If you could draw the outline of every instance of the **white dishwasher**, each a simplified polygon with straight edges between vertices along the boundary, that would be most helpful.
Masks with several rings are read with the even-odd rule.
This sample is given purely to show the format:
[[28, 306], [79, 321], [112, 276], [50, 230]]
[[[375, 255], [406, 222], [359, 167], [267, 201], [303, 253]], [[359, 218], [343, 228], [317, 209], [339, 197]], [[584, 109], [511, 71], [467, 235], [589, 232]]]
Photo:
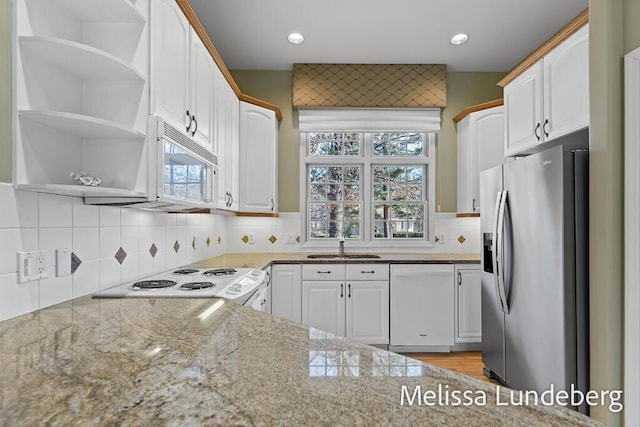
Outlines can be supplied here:
[[452, 264], [392, 264], [390, 271], [390, 344], [394, 351], [401, 351], [401, 346], [433, 346], [442, 347], [441, 351], [454, 344], [454, 269]]

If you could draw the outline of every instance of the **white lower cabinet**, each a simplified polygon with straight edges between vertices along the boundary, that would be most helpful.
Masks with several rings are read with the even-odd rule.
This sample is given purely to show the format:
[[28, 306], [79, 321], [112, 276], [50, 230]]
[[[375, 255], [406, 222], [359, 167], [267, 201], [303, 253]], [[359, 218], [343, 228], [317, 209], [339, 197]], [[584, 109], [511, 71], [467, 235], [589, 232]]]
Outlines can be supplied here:
[[389, 266], [385, 264], [356, 264], [352, 265], [334, 264], [303, 265], [302, 298], [302, 323], [334, 334], [347, 337], [368, 344], [384, 345], [389, 343], [389, 285], [388, 276]]
[[456, 274], [456, 284], [455, 288], [456, 300], [455, 308], [456, 310], [455, 343], [481, 343], [481, 270], [479, 265], [464, 264], [455, 266]]
[[302, 322], [301, 305], [302, 300], [301, 291], [301, 264], [295, 264], [291, 265], [283, 264], [277, 264], [272, 266], [271, 271], [272, 276], [271, 293], [271, 313], [288, 319], [298, 323]]
[[411, 265], [399, 264], [391, 265], [390, 276], [390, 321], [391, 325], [390, 336], [390, 346], [452, 346], [454, 342], [454, 267], [450, 264]]

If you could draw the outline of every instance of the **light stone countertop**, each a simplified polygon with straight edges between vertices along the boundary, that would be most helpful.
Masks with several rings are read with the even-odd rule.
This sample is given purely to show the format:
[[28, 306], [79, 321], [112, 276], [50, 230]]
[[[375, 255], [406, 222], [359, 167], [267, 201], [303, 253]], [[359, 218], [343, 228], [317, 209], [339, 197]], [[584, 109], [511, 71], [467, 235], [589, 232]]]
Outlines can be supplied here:
[[356, 263], [360, 264], [379, 263], [466, 263], [480, 263], [480, 254], [427, 254], [405, 253], [378, 253], [382, 258], [320, 259], [310, 259], [306, 256], [313, 253], [329, 254], [333, 252], [328, 251], [308, 252], [276, 253], [249, 253], [227, 254], [194, 263], [193, 267], [210, 268], [240, 267], [263, 268], [271, 264], [286, 264], [307, 263], [311, 264], [334, 263]]
[[[388, 352], [302, 326], [281, 318], [215, 299], [164, 298], [93, 299], [84, 297], [28, 314], [0, 322], [0, 425], [21, 426], [43, 425], [202, 425], [378, 425], [533, 426], [600, 425], [594, 421], [566, 408], [537, 406], [528, 407], [496, 406], [495, 386]], [[467, 406], [439, 403], [433, 406], [401, 405], [403, 385], [412, 394], [419, 386], [421, 392], [467, 390], [487, 398], [486, 404]]]

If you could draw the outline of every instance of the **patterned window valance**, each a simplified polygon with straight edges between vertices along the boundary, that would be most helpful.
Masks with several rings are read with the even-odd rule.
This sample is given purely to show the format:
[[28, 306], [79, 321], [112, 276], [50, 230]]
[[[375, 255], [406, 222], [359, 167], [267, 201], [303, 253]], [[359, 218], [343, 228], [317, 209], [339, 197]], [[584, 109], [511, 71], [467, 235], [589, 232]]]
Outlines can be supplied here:
[[298, 107], [389, 108], [444, 108], [446, 104], [446, 65], [354, 64], [293, 64], [293, 106]]

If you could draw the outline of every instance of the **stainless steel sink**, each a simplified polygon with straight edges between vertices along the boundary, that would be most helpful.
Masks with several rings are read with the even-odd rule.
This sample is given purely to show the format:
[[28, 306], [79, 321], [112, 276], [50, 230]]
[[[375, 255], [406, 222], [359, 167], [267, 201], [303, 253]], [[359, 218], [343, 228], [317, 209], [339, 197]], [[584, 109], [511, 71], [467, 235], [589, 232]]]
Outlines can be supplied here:
[[306, 256], [309, 259], [377, 259], [382, 258], [378, 255], [374, 254], [346, 254], [342, 255], [336, 254], [311, 254]]

